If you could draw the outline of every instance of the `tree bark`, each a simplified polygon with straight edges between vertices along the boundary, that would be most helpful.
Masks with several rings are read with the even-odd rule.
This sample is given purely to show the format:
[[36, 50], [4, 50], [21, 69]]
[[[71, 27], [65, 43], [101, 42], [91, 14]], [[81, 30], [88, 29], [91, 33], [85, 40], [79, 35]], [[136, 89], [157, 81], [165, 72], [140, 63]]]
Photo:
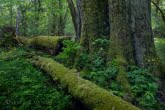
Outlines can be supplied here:
[[87, 51], [87, 53], [91, 53], [94, 52], [96, 47], [95, 48], [92, 44], [96, 39], [101, 38], [108, 38], [109, 32], [109, 25], [108, 4], [108, 0], [83, 0], [81, 1], [82, 11], [82, 24], [81, 37], [80, 42], [81, 46], [85, 48]]
[[77, 36], [76, 34], [76, 39], [79, 40], [81, 36], [82, 20], [82, 15], [81, 4], [81, 0], [76, 0], [77, 12], [77, 34], [76, 32]]
[[131, 93], [130, 85], [127, 79], [126, 71], [125, 69], [128, 64], [130, 65], [136, 63], [134, 62], [133, 49], [131, 39], [131, 32], [128, 23], [129, 23], [128, 12], [127, 2], [124, 0], [110, 0], [110, 21], [111, 29], [110, 34], [110, 41], [109, 52], [108, 63], [115, 59], [115, 60], [119, 65], [118, 70], [119, 68], [119, 70], [116, 81], [117, 80], [119, 82], [125, 93], [125, 97], [126, 96], [129, 98], [126, 100], [131, 101], [132, 94]]
[[122, 0], [118, 1], [114, 0], [110, 0], [110, 5], [113, 7], [111, 8], [112, 12], [110, 13], [111, 21], [111, 25], [110, 52], [109, 50], [111, 59], [115, 58], [116, 59], [120, 60], [119, 62], [123, 64], [129, 64], [129, 65], [133, 64], [139, 66], [139, 67], [148, 68], [152, 69], [153, 73], [159, 75], [160, 71], [159, 70], [160, 62], [157, 56], [154, 44], [154, 40], [152, 32], [151, 23], [151, 1], [149, 0]]
[[157, 75], [159, 74], [159, 70], [158, 65], [159, 67], [159, 62], [160, 62], [156, 53], [155, 45], [154, 44], [154, 40], [152, 32], [151, 23], [151, 1], [149, 0], [130, 0], [130, 23], [132, 38], [133, 45], [134, 51], [134, 55], [136, 64], [141, 67], [148, 67], [152, 68], [152, 69], [155, 73], [153, 74]]
[[115, 58], [115, 59], [120, 60], [119, 62], [123, 64], [134, 64], [133, 47], [132, 48], [131, 35], [131, 31], [128, 25], [129, 23], [128, 13], [128, 9], [126, 0], [117, 0], [119, 1], [114, 0], [110, 0], [110, 19], [111, 30], [110, 33], [110, 40], [109, 55], [110, 61]]

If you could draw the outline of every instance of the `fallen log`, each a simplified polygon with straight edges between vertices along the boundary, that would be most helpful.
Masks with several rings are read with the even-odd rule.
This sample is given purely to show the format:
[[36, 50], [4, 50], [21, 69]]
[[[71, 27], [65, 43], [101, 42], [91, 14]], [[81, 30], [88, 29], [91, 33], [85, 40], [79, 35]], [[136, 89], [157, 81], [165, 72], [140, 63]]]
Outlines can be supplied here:
[[26, 37], [18, 37], [18, 36], [14, 39], [16, 39], [18, 43], [20, 43], [24, 45], [28, 45], [26, 46], [30, 45], [31, 39]]
[[51, 54], [51, 55], [55, 55], [59, 53], [61, 50], [63, 46], [62, 43], [63, 40], [68, 40], [66, 39], [70, 40], [71, 38], [71, 37], [55, 36], [38, 36], [36, 37], [31, 38], [21, 37], [17, 37], [17, 39], [19, 42], [20, 43], [21, 43], [30, 47], [37, 49], [43, 50]]
[[46, 72], [55, 80], [57, 80], [58, 79], [63, 88], [67, 89], [70, 94], [75, 98], [79, 100], [86, 106], [90, 109], [93, 110], [140, 110], [140, 109], [134, 106], [118, 97], [103, 89], [91, 82], [80, 77], [75, 71], [71, 70], [56, 62], [52, 59], [40, 57], [35, 57], [32, 59], [32, 63], [36, 66], [40, 68]]

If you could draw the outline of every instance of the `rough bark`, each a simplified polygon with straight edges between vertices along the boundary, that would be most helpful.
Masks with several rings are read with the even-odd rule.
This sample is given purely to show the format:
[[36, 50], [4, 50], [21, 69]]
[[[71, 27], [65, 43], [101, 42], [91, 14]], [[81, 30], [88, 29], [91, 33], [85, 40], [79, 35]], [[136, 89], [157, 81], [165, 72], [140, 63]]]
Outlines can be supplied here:
[[129, 27], [128, 24], [129, 21], [127, 12], [128, 12], [127, 4], [125, 0], [110, 0], [111, 7], [110, 8], [110, 19], [111, 29], [110, 34], [111, 32], [110, 40], [109, 55], [108, 60], [109, 62], [115, 59], [116, 61], [119, 65], [119, 72], [117, 77], [117, 81], [121, 84], [122, 87], [125, 92], [125, 95], [129, 96], [129, 101], [131, 101], [131, 92], [130, 85], [129, 85], [125, 71], [125, 67], [129, 64], [134, 64], [133, 47], [132, 49], [131, 38], [131, 32]]
[[159, 70], [159, 66], [160, 62], [157, 56], [154, 44], [154, 40], [152, 32], [151, 23], [151, 1], [149, 0], [122, 0], [118, 1], [114, 0], [110, 0], [110, 5], [112, 6], [110, 14], [111, 22], [110, 21], [111, 25], [110, 52], [110, 56], [112, 59], [114, 58], [121, 61], [118, 62], [123, 62], [126, 64], [130, 64], [128, 65], [134, 64], [140, 67], [153, 69], [152, 70], [155, 75], [159, 75], [160, 71]]
[[152, 32], [151, 23], [151, 1], [149, 0], [130, 0], [129, 4], [130, 8], [130, 19], [131, 29], [132, 39], [134, 51], [134, 55], [136, 64], [141, 67], [148, 67], [152, 68], [155, 75], [159, 75], [159, 70], [158, 65], [159, 67], [159, 62], [160, 62], [157, 56], [154, 44], [154, 40]]
[[32, 62], [38, 67], [39, 67], [49, 74], [55, 80], [59, 80], [59, 81], [63, 87], [64, 88], [68, 90], [71, 95], [75, 98], [77, 98], [85, 105], [90, 109], [93, 110], [140, 110], [140, 109], [124, 101], [120, 98], [103, 89], [89, 81], [85, 80], [78, 76], [78, 74], [72, 70], [70, 70], [67, 68], [51, 59], [39, 57], [36, 57], [32, 59]]
[[110, 45], [109, 52], [110, 57], [108, 58], [113, 58], [109, 60], [115, 59], [120, 60], [120, 63], [126, 64], [130, 63], [128, 64], [134, 63], [133, 50], [131, 42], [131, 33], [130, 29], [128, 25], [129, 24], [128, 13], [127, 14], [128, 10], [127, 5], [125, 0], [117, 0], [119, 1], [114, 0], [110, 0], [111, 7], [110, 8], [110, 19], [111, 29], [110, 34], [111, 32], [110, 39]]
[[95, 49], [92, 44], [96, 39], [101, 38], [105, 38], [109, 35], [109, 31], [108, 8], [108, 0], [83, 0], [81, 1], [82, 15], [82, 25], [81, 36], [80, 43], [86, 50], [87, 48], [87, 52], [91, 52], [92, 53]]

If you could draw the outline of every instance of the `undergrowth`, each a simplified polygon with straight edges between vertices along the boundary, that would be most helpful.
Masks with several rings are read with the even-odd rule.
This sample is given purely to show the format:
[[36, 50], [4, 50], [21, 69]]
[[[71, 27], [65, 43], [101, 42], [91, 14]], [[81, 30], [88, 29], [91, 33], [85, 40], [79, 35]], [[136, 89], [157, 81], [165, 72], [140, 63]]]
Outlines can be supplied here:
[[[83, 70], [80, 75], [84, 78], [89, 80], [102, 87], [113, 93], [115, 95], [119, 96], [124, 99], [128, 97], [124, 95], [124, 91], [123, 89], [116, 79], [117, 75], [118, 75], [119, 69], [117, 62], [115, 62], [115, 60], [112, 61], [109, 67], [106, 67], [105, 60], [106, 62], [105, 55], [106, 45], [108, 45], [108, 41], [104, 39], [97, 39], [93, 44], [98, 46], [99, 47], [97, 52], [91, 55], [90, 55], [86, 53], [80, 53], [80, 57], [78, 63], [78, 67], [76, 68], [80, 69], [81, 68]], [[129, 65], [126, 69], [127, 77], [131, 87], [132, 96], [132, 103], [142, 109], [147, 110], [155, 110], [160, 109], [159, 107], [159, 103], [157, 97], [158, 86], [157, 81], [150, 73], [150, 70]], [[57, 56], [58, 60], [62, 59], [64, 64], [69, 67], [71, 67], [74, 65], [67, 63], [68, 59], [72, 59], [73, 56], [72, 56], [67, 53], [77, 53], [77, 48], [80, 47], [74, 44], [70, 45], [70, 42], [66, 42], [65, 45], [67, 45], [63, 48], [64, 52], [60, 53], [58, 57]], [[67, 56], [67, 59], [65, 59], [61, 56]], [[85, 70], [89, 70], [87, 71], [83, 71], [85, 67]]]
[[63, 91], [58, 83], [54, 82], [51, 82], [50, 78], [42, 73], [43, 72], [39, 71], [32, 66], [25, 58], [26, 52], [21, 49], [17, 49], [11, 50], [7, 52], [1, 49], [0, 54], [0, 109], [3, 110], [40, 110], [67, 110], [72, 109], [72, 98], [70, 95], [66, 95]]

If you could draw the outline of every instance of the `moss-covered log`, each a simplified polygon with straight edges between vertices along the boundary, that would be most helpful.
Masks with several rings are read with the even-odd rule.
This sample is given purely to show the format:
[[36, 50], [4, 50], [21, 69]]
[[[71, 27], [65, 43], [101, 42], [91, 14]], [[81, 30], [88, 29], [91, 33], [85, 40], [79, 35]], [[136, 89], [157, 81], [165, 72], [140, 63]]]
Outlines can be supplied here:
[[36, 37], [30, 38], [29, 39], [25, 37], [17, 37], [17, 40], [21, 43], [23, 44], [37, 49], [44, 50], [53, 55], [53, 54], [57, 54], [61, 51], [62, 47], [62, 41], [67, 39], [71, 39], [71, 37], [55, 36], [40, 36]]
[[95, 110], [140, 110], [140, 109], [134, 106], [118, 97], [103, 89], [91, 82], [80, 77], [79, 76], [75, 71], [70, 70], [67, 68], [51, 59], [47, 58], [38, 57], [34, 57], [32, 60], [32, 63], [38, 67], [39, 67], [49, 74], [55, 80], [57, 80], [58, 79], [61, 85], [66, 89], [68, 89], [69, 93], [76, 98], [77, 98], [85, 105], [90, 109]]
[[31, 39], [24, 37], [16, 37], [16, 40], [20, 43], [24, 45], [30, 45], [30, 43]]

